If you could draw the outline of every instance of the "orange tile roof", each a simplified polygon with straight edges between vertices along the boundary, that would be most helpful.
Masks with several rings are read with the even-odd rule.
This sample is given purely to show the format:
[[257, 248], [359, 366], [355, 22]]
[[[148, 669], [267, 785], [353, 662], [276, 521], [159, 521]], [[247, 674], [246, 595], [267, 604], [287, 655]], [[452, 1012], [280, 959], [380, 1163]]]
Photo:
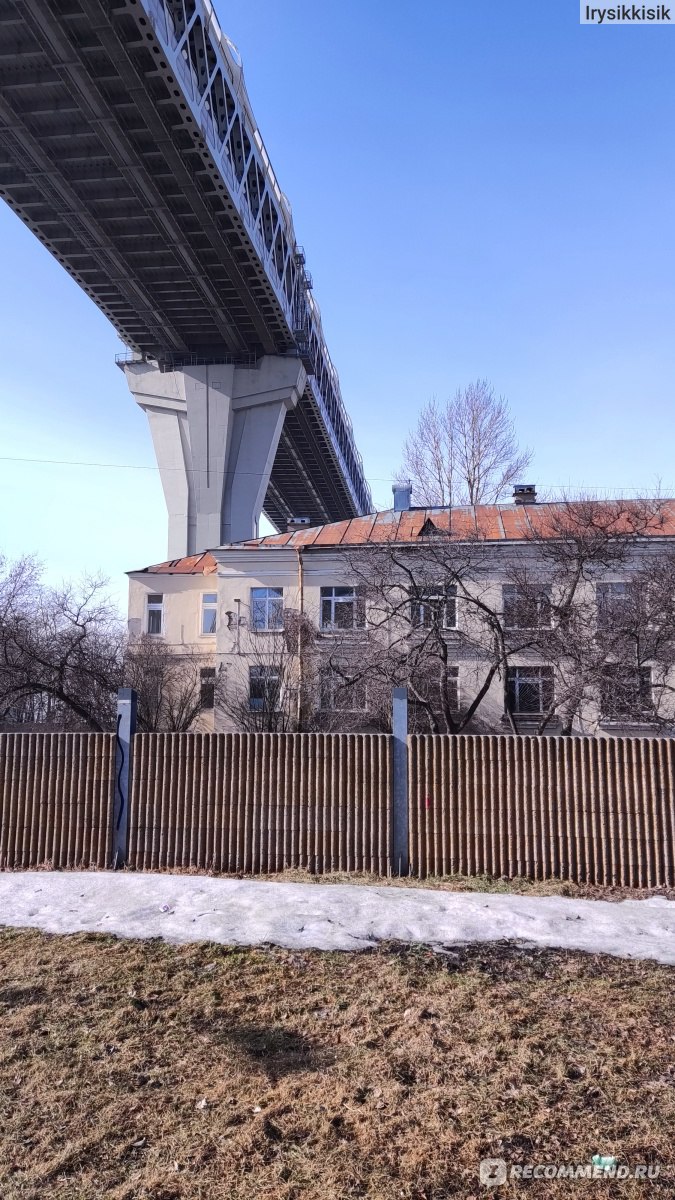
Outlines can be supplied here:
[[[419, 538], [428, 522], [437, 529], [458, 539], [493, 541], [522, 541], [530, 537], [560, 536], [560, 518], [568, 527], [575, 511], [579, 511], [581, 521], [587, 521], [589, 512], [612, 514], [612, 501], [573, 501], [516, 505], [512, 503], [448, 508], [414, 508], [400, 512], [390, 510], [313, 527], [307, 527], [231, 544], [231, 549], [252, 549], [285, 547], [306, 549], [388, 542], [413, 542]], [[200, 554], [144, 568], [144, 572], [156, 574], [215, 574], [218, 566], [211, 552]], [[675, 500], [659, 501], [659, 514], [642, 532], [649, 536], [675, 537]], [[617, 512], [616, 533], [630, 530], [630, 502], [626, 501]]]
[[199, 554], [167, 561], [163, 563], [148, 566], [130, 574], [144, 573], [172, 575], [177, 574], [202, 575], [217, 574], [217, 563], [210, 551]]
[[[601, 517], [603, 513], [611, 515], [616, 501], [565, 501], [518, 505], [507, 503], [449, 508], [414, 508], [400, 512], [389, 510], [371, 515], [314, 527], [307, 527], [282, 535], [269, 535], [236, 544], [242, 548], [260, 548], [284, 545], [291, 547], [323, 547], [387, 541], [407, 542], [417, 540], [428, 521], [442, 532], [458, 539], [476, 539], [490, 541], [522, 541], [533, 536], [559, 536], [560, 521], [569, 527], [577, 513], [580, 525], [586, 520], [589, 508]], [[675, 500], [658, 501], [658, 513], [644, 529], [645, 535], [675, 537]], [[617, 533], [630, 530], [631, 504], [635, 504], [637, 514], [641, 512], [638, 501], [623, 501], [613, 524]]]

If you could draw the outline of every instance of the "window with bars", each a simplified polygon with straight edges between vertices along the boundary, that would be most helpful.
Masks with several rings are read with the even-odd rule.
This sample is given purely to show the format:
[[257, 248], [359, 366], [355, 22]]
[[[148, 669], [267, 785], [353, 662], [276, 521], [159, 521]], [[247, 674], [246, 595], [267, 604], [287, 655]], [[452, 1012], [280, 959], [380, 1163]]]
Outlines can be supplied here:
[[430, 628], [435, 625], [445, 629], [457, 629], [457, 587], [453, 585], [445, 586], [439, 585], [423, 589], [411, 598], [411, 624], [416, 628]]
[[651, 666], [631, 667], [616, 663], [608, 663], [603, 668], [600, 689], [600, 704], [602, 720], [647, 720], [653, 711], [653, 683]]
[[215, 696], [216, 668], [209, 667], [200, 669], [200, 702], [203, 709], [210, 710], [214, 708]]
[[251, 624], [253, 629], [259, 632], [278, 631], [283, 629], [283, 587], [260, 587], [251, 589]]
[[272, 666], [250, 666], [249, 671], [249, 707], [251, 711], [260, 712], [276, 712], [280, 709], [281, 693], [281, 678], [279, 670]]
[[148, 595], [147, 602], [147, 612], [146, 627], [148, 635], [161, 635], [163, 631], [163, 595], [160, 594]]
[[504, 584], [502, 590], [504, 628], [513, 630], [522, 629], [534, 629], [548, 627], [551, 623], [551, 609], [550, 590], [544, 587], [540, 588], [525, 589], [513, 584]]
[[341, 630], [349, 630], [363, 627], [365, 623], [365, 601], [362, 589], [353, 587], [339, 586], [321, 587], [320, 599], [321, 603], [320, 619], [322, 631]]
[[201, 620], [200, 631], [202, 635], [215, 635], [217, 627], [217, 593], [202, 593]]
[[521, 666], [507, 668], [507, 705], [510, 712], [516, 715], [542, 715], [550, 710], [554, 699], [554, 681], [553, 668], [548, 666]]

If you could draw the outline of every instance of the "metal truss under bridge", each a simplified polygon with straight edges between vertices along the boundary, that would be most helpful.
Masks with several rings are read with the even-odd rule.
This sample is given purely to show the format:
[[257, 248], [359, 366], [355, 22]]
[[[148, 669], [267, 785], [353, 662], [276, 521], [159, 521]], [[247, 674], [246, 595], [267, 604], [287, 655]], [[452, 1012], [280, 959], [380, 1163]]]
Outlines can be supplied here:
[[217, 363], [251, 366], [268, 356], [299, 357], [307, 373], [301, 397], [286, 413], [265, 491], [264, 512], [281, 529], [292, 516], [306, 516], [314, 523], [345, 518], [372, 510], [372, 501], [334, 367], [329, 357], [303, 251], [296, 241], [290, 206], [276, 179], [247, 96], [239, 53], [220, 28], [210, 0], [0, 0], [0, 195], [109, 318], [127, 347], [121, 362], [146, 362], [164, 373]]

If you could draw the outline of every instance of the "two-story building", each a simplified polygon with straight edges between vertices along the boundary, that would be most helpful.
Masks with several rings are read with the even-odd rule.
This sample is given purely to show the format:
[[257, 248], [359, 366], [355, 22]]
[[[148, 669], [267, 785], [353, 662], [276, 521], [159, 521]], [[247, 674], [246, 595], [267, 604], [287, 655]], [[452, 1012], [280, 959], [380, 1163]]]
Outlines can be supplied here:
[[[408, 681], [419, 701], [422, 729], [427, 708], [442, 713], [435, 729], [460, 728], [467, 732], [625, 732], [665, 730], [671, 705], [671, 616], [666, 598], [671, 560], [675, 563], [675, 501], [537, 503], [533, 487], [517, 488], [513, 503], [449, 509], [411, 508], [409, 488], [396, 488], [394, 510], [311, 528], [299, 522], [288, 530], [129, 573], [129, 635], [162, 638], [178, 653], [186, 649], [203, 657], [201, 728], [282, 730], [298, 728], [385, 729], [391, 686]], [[660, 612], [644, 613], [643, 593]]]

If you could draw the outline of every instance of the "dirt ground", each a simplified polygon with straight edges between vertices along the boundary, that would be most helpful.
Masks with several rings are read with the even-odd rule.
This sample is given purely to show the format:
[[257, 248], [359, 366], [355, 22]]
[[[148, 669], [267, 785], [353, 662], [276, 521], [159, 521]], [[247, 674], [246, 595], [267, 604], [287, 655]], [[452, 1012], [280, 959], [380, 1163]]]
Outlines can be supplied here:
[[[541, 1198], [585, 1194], [622, 1197], [675, 1196], [675, 972], [654, 964], [551, 951], [535, 952], [498, 944], [445, 955], [394, 945], [359, 954], [230, 949], [206, 944], [182, 947], [85, 935], [57, 937], [30, 931], [1, 931], [0, 936], [0, 1195], [3, 1200], [98, 1200], [103, 1196], [121, 1200], [342, 1200], [346, 1198], [425, 1200], [525, 1194]], [[621, 1164], [660, 1164], [660, 1177], [649, 1181], [511, 1181], [491, 1194], [479, 1184], [479, 1160], [495, 1156], [513, 1163], [587, 1163], [593, 1154], [616, 1155]]]

